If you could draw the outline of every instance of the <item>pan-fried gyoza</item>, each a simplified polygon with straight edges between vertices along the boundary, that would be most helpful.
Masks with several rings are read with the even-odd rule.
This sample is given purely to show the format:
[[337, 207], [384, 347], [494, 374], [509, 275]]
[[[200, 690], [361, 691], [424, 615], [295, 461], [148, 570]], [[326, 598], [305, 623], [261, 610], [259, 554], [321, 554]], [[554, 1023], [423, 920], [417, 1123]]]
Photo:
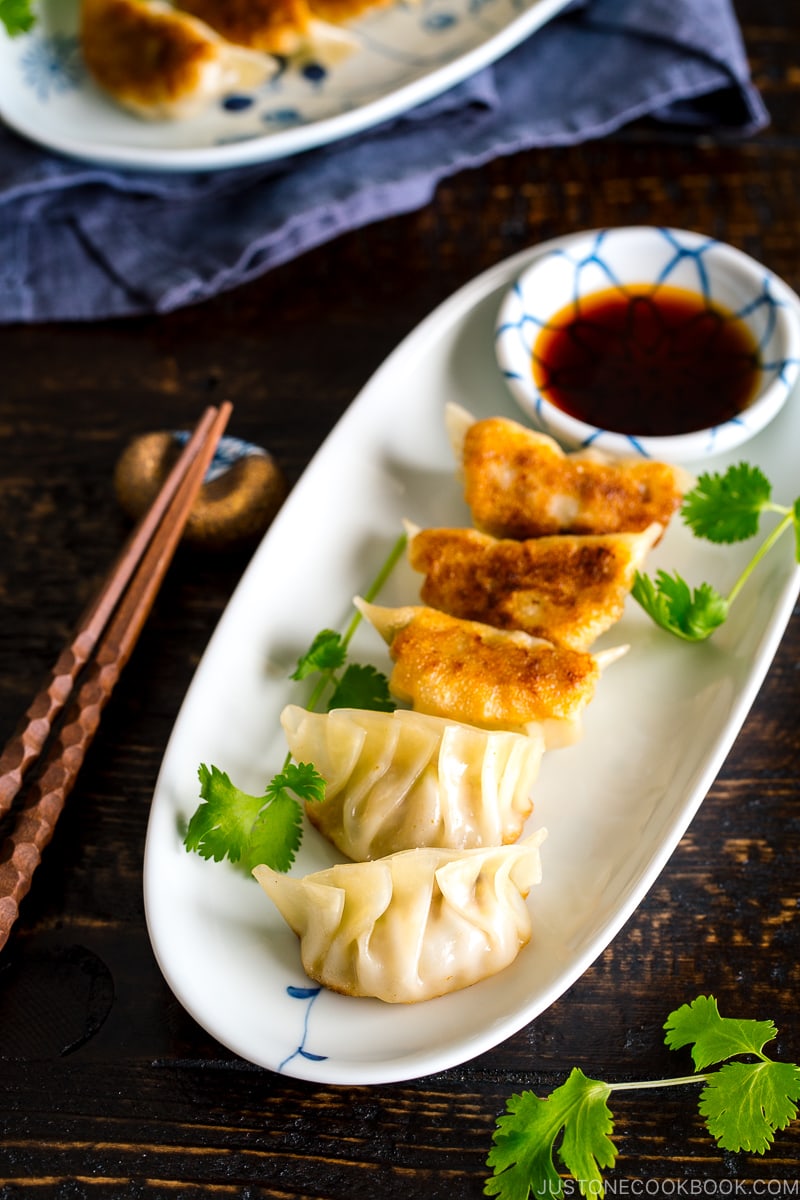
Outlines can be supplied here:
[[424, 604], [462, 618], [510, 630], [518, 629], [576, 650], [585, 650], [620, 617], [636, 572], [662, 532], [656, 522], [642, 532], [601, 535], [559, 535], [522, 540], [498, 539], [471, 528], [437, 528], [420, 530], [408, 524], [408, 555], [411, 566], [424, 575], [420, 596]]
[[194, 116], [226, 92], [257, 87], [274, 73], [274, 65], [262, 55], [228, 42], [206, 24], [158, 0], [81, 0], [80, 35], [84, 62], [95, 83], [124, 107], [147, 119], [180, 119]]
[[138, 116], [154, 120], [178, 120], [193, 117], [228, 93], [254, 91], [277, 73], [280, 59], [317, 62], [329, 67], [353, 53], [359, 43], [345, 24], [367, 9], [381, 6], [389, 0], [177, 0], [173, 5], [165, 0], [80, 0], [80, 38], [85, 65], [95, 82], [114, 100]]
[[602, 668], [627, 650], [624, 646], [596, 655], [574, 651], [518, 631], [500, 631], [482, 623], [460, 619], [425, 606], [384, 607], [356, 598], [354, 603], [387, 642], [394, 665], [390, 680], [391, 691], [399, 700], [410, 702], [414, 709], [490, 729], [542, 733], [547, 748], [571, 743], [580, 735], [580, 716], [594, 693]]
[[692, 481], [688, 473], [674, 466], [643, 459], [611, 460], [593, 449], [566, 454], [553, 439], [500, 416], [477, 421], [457, 405], [448, 405], [447, 417], [448, 429], [475, 526], [493, 536], [520, 539], [566, 533], [581, 535], [641, 531], [657, 522], [665, 530]]
[[177, 6], [201, 19], [229, 42], [268, 54], [289, 57], [312, 57], [329, 65], [352, 53], [356, 44], [353, 37], [334, 23], [338, 20], [344, 20], [355, 15], [364, 7], [370, 7], [369, 0], [362, 5], [340, 5], [340, 16], [335, 16], [335, 6], [325, 4], [320, 0], [175, 0]]

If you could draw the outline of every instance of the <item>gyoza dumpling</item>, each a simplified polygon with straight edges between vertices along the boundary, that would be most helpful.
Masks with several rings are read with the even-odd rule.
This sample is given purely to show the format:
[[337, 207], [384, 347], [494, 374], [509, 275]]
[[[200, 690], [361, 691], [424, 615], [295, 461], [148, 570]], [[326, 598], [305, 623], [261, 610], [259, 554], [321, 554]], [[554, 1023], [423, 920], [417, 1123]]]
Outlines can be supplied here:
[[387, 641], [394, 664], [389, 687], [397, 698], [411, 703], [416, 710], [486, 728], [523, 732], [541, 731], [548, 748], [573, 742], [579, 734], [581, 713], [593, 695], [602, 667], [626, 651], [625, 646], [596, 655], [569, 650], [520, 631], [497, 630], [483, 623], [464, 620], [425, 606], [386, 607], [370, 604], [356, 597], [355, 605]]
[[353, 52], [357, 44], [352, 35], [316, 15], [314, 5], [307, 0], [179, 0], [178, 7], [197, 16], [230, 42], [274, 55], [289, 56], [313, 56], [316, 60], [329, 66]]
[[563, 533], [592, 534], [641, 531], [656, 522], [665, 529], [693, 481], [686, 471], [671, 465], [642, 459], [612, 460], [592, 449], [566, 454], [552, 438], [504, 418], [475, 419], [456, 405], [447, 405], [447, 424], [456, 458], [463, 475], [466, 501], [476, 527], [497, 537], [526, 538]]
[[482, 729], [403, 709], [391, 713], [354, 709], [336, 709], [328, 713], [315, 713], [291, 704], [280, 715], [291, 754], [297, 762], [312, 762], [326, 781], [325, 799], [305, 806], [310, 821], [347, 856], [360, 862], [416, 847], [470, 848], [516, 841], [532, 808], [531, 792], [545, 748], [542, 737]]
[[543, 829], [524, 841], [508, 846], [459, 851], [427, 848], [409, 850], [371, 862], [340, 864], [298, 879], [261, 866], [252, 872], [300, 940], [301, 960], [308, 977], [328, 988], [352, 996], [375, 997], [391, 1003], [412, 1003], [459, 990], [500, 971], [512, 962], [531, 937], [531, 916], [523, 897], [541, 878], [539, 846], [547, 834]]
[[424, 603], [458, 617], [482, 622], [501, 629], [518, 629], [578, 651], [588, 650], [592, 642], [620, 618], [636, 572], [661, 534], [661, 526], [655, 523], [642, 532], [591, 536], [559, 535], [522, 540], [498, 539], [470, 528], [417, 529], [409, 525], [408, 555], [411, 567], [425, 575], [420, 594]]
[[191, 117], [228, 91], [254, 89], [275, 72], [275, 64], [262, 55], [228, 43], [203, 22], [172, 8], [161, 0], [81, 0], [80, 35], [83, 58], [94, 81], [116, 101], [138, 115], [152, 119], [176, 119]]

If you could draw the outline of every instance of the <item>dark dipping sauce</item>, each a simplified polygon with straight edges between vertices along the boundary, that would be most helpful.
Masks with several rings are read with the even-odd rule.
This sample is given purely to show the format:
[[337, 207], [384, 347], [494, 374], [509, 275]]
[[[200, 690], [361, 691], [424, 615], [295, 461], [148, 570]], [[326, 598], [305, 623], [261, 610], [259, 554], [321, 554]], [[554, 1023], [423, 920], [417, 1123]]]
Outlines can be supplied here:
[[735, 314], [711, 303], [698, 293], [676, 287], [643, 285], [595, 292], [562, 309], [538, 335], [533, 348], [533, 376], [540, 393], [565, 413], [606, 430], [638, 436], [676, 435], [717, 425], [739, 414], [753, 399], [757, 389], [760, 367], [758, 347], [749, 329]]

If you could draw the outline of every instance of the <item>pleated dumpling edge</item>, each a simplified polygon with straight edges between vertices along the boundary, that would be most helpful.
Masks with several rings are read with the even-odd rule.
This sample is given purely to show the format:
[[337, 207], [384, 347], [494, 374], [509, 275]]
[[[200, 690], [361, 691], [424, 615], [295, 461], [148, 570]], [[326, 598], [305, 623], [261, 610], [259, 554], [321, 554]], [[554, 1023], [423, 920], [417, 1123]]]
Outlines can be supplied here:
[[409, 850], [368, 862], [339, 864], [303, 877], [284, 876], [263, 865], [255, 868], [253, 874], [300, 940], [301, 961], [307, 976], [328, 989], [351, 996], [372, 997], [391, 1003], [415, 1003], [463, 989], [508, 967], [532, 937], [532, 917], [524, 898], [541, 877], [540, 847], [547, 833], [542, 829], [514, 845], [459, 851], [426, 848]]

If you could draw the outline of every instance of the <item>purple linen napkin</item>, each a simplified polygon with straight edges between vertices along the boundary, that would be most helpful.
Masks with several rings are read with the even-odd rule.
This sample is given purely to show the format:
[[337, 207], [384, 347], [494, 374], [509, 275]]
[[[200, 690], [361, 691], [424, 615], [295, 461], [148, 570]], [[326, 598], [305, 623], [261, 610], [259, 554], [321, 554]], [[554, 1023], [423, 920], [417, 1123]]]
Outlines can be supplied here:
[[114, 169], [76, 162], [45, 152], [0, 127], [0, 321], [85, 320], [171, 310], [237, 286], [347, 230], [425, 205], [440, 180], [458, 171], [522, 149], [570, 144], [603, 136], [642, 116], [747, 136], [767, 124], [767, 114], [752, 81], [730, 0], [585, 0], [544, 27], [496, 63], [440, 97], [374, 129], [288, 159], [209, 174], [176, 175]]

